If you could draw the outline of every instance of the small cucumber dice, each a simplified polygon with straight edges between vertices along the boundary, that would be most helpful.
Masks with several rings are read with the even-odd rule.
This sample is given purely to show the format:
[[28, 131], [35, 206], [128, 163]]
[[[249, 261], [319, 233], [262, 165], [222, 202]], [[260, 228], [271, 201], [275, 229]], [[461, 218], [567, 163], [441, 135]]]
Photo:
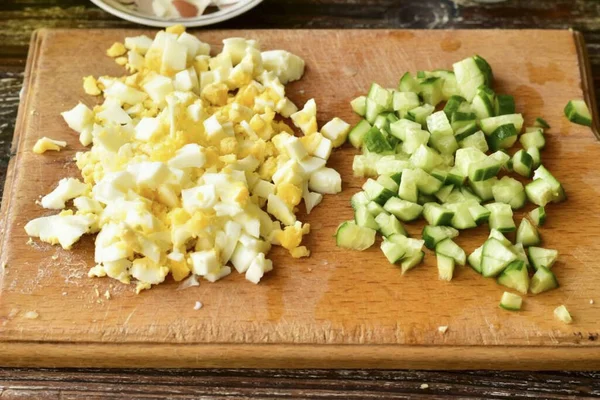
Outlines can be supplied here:
[[520, 311], [522, 304], [522, 298], [518, 295], [507, 292], [504, 292], [499, 305], [502, 308], [509, 311]]
[[574, 123], [586, 126], [592, 126], [592, 118], [591, 114], [587, 105], [583, 100], [578, 99], [569, 101], [565, 107], [564, 112], [568, 120]]

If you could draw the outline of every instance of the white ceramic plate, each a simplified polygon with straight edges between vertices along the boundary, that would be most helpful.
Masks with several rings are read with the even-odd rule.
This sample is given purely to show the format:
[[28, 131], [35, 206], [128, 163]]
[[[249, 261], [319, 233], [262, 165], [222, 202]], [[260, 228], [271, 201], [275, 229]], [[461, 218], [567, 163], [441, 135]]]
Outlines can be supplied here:
[[134, 9], [133, 7], [127, 6], [116, 0], [91, 0], [91, 2], [106, 11], [118, 17], [132, 22], [155, 27], [167, 27], [176, 24], [181, 24], [187, 27], [193, 27], [204, 26], [221, 22], [235, 17], [249, 10], [259, 4], [263, 0], [241, 0], [235, 4], [213, 12], [208, 12], [200, 16], [189, 18], [179, 18], [167, 19], [147, 14]]

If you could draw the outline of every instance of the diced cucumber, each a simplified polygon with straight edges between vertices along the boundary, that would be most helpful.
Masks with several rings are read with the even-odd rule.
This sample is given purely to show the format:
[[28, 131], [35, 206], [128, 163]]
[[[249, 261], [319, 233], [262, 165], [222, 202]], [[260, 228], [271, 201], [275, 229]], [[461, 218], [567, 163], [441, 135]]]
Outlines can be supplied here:
[[351, 205], [354, 210], [356, 210], [360, 207], [362, 206], [366, 206], [366, 205], [370, 200], [367, 195], [364, 191], [360, 191], [356, 193], [351, 197]]
[[376, 117], [374, 123], [373, 121], [373, 125], [374, 129], [375, 127], [382, 131], [389, 130], [389, 121], [387, 118], [385, 113], [382, 113]]
[[512, 210], [510, 205], [502, 203], [491, 203], [484, 206], [489, 209], [491, 213], [489, 217], [489, 225], [491, 229], [496, 229], [502, 233], [514, 231], [516, 227], [513, 220], [513, 215]]
[[385, 213], [381, 213], [375, 217], [376, 229], [381, 232], [382, 236], [388, 237], [395, 234], [400, 234], [406, 236], [407, 234], [404, 228], [398, 219], [393, 215], [383, 212]]
[[507, 169], [507, 164], [510, 160], [511, 158], [506, 151], [507, 150], [499, 150], [489, 155], [490, 158], [497, 161], [500, 164], [501, 168]]
[[494, 105], [495, 101], [495, 96], [494, 92], [490, 89], [484, 86], [478, 88], [477, 92], [472, 101], [471, 107], [477, 116], [478, 119], [482, 119], [492, 117], [495, 115]]
[[495, 107], [495, 115], [498, 116], [503, 115], [514, 114], [516, 110], [515, 104], [514, 97], [510, 95], [503, 95], [501, 94], [496, 96]]
[[444, 206], [455, 213], [452, 219], [451, 224], [454, 228], [459, 229], [466, 229], [473, 228], [477, 226], [477, 224], [470, 211], [469, 203], [465, 201], [458, 203], [448, 203]]
[[438, 276], [440, 280], [451, 281], [452, 279], [455, 266], [455, 262], [454, 258], [438, 253], [436, 253], [438, 272]]
[[359, 96], [351, 101], [351, 106], [354, 112], [359, 115], [359, 116], [364, 117], [366, 112], [366, 97], [364, 96]]
[[496, 176], [500, 170], [502, 164], [498, 162], [499, 161], [489, 155], [487, 158], [479, 162], [476, 162], [469, 165], [469, 172], [468, 176], [471, 182], [476, 182], [488, 180]]
[[516, 235], [516, 242], [519, 243], [526, 247], [539, 245], [541, 243], [541, 239], [539, 233], [535, 227], [531, 223], [527, 218], [523, 218], [517, 230]]
[[371, 124], [367, 120], [363, 119], [351, 130], [348, 136], [348, 139], [352, 145], [356, 148], [362, 147], [364, 137], [371, 128]]
[[463, 176], [467, 176], [469, 173], [469, 168], [471, 164], [483, 161], [487, 158], [486, 154], [479, 150], [475, 148], [470, 147], [456, 150], [455, 159], [455, 165], [462, 174]]
[[392, 197], [385, 203], [384, 208], [385, 210], [399, 218], [400, 220], [405, 222], [414, 220], [421, 216], [423, 210], [423, 206], [409, 201], [404, 200], [394, 197]]
[[483, 132], [479, 130], [471, 135], [470, 135], [459, 141], [460, 148], [467, 148], [471, 147], [476, 148], [485, 153], [489, 150], [489, 145], [488, 147], [487, 141]]
[[372, 125], [375, 121], [376, 117], [383, 112], [387, 110], [387, 107], [379, 104], [373, 99], [367, 97], [366, 102], [365, 119]]
[[545, 208], [541, 206], [529, 212], [528, 214], [531, 219], [535, 225], [539, 227], [544, 225], [546, 220], [546, 215]]
[[454, 187], [454, 185], [450, 184], [442, 187], [439, 191], [434, 194], [437, 199], [441, 202], [445, 203], [452, 192]]
[[523, 261], [519, 260], [515, 260], [508, 265], [504, 271], [498, 276], [497, 281], [500, 284], [524, 294], [527, 294], [530, 282], [527, 267]]
[[388, 175], [381, 175], [375, 180], [387, 189], [395, 193], [398, 191], [399, 185]]
[[461, 127], [453, 128], [455, 131], [455, 136], [456, 140], [460, 142], [473, 135], [479, 131], [479, 127], [477, 123], [475, 122], [471, 122]]
[[411, 162], [415, 167], [423, 169], [425, 171], [429, 172], [443, 163], [443, 160], [439, 153], [435, 150], [430, 148], [426, 145], [422, 144], [415, 150], [410, 159]]
[[519, 140], [525, 150], [529, 150], [531, 148], [543, 149], [545, 146], [545, 138], [542, 129], [538, 128], [536, 129], [525, 133], [520, 136]]
[[442, 182], [445, 182], [449, 171], [449, 169], [445, 167], [441, 166], [442, 167], [436, 168], [434, 169], [429, 172], [430, 174], [431, 175]]
[[404, 256], [406, 252], [405, 248], [400, 244], [395, 243], [387, 240], [383, 240], [380, 246], [383, 253], [387, 259], [391, 264], [395, 264], [399, 262]]
[[468, 201], [468, 209], [473, 219], [478, 226], [484, 223], [488, 222], [491, 212], [486, 208], [475, 201], [471, 200], [472, 201]]
[[513, 245], [511, 249], [517, 256], [518, 260], [520, 260], [524, 262], [527, 267], [530, 267], [530, 263], [528, 257], [522, 244], [520, 243], [516, 243], [518, 244]]
[[529, 255], [529, 259], [531, 264], [536, 270], [540, 267], [544, 267], [550, 270], [558, 258], [558, 251], [553, 249], [547, 249], [533, 246], [528, 249]]
[[513, 155], [512, 160], [512, 166], [514, 171], [520, 175], [526, 177], [530, 177], [532, 172], [533, 166], [533, 160], [531, 156], [524, 150], [520, 149]]
[[363, 136], [363, 144], [369, 152], [381, 153], [393, 150], [390, 144], [380, 129], [374, 126]]
[[483, 132], [487, 135], [491, 134], [499, 127], [503, 125], [510, 124], [514, 125], [514, 127], [517, 133], [521, 131], [524, 121], [521, 114], [507, 114], [509, 115], [504, 115], [487, 118], [480, 120], [480, 126]]
[[442, 90], [443, 82], [442, 78], [436, 77], [430, 77], [423, 80], [419, 83], [420, 90], [420, 94], [422, 97], [424, 102], [433, 106], [435, 106], [443, 100], [444, 98]]
[[[456, 130], [472, 123], [476, 122], [477, 118], [476, 114], [472, 112], [465, 113], [459, 111], [455, 111], [450, 115], [451, 126], [457, 137]], [[458, 141], [462, 139], [457, 138]]]
[[482, 199], [471, 191], [468, 187], [464, 186], [460, 188], [460, 191], [463, 196], [465, 200], [470, 202], [473, 201], [477, 203], [478, 204], [482, 203]]
[[522, 306], [522, 300], [521, 296], [507, 292], [504, 292], [500, 301], [499, 306], [504, 309], [510, 311], [519, 311]]
[[394, 196], [395, 193], [387, 189], [382, 185], [373, 179], [369, 178], [365, 183], [362, 188], [370, 199], [378, 204], [383, 205], [389, 198]]
[[571, 324], [573, 320], [570, 314], [565, 305], [561, 305], [556, 308], [555, 309], [553, 313], [555, 318], [562, 322], [566, 324]]
[[466, 181], [467, 176], [463, 174], [461, 170], [457, 167], [455, 166], [450, 169], [446, 177], [445, 183], [448, 183], [456, 186], [457, 187], [464, 185]]
[[[375, 162], [375, 167], [376, 173], [380, 175], [389, 175], [393, 178], [399, 177], [405, 169], [411, 168], [411, 163], [408, 161], [398, 159], [394, 156], [384, 156]], [[397, 182], [399, 184], [399, 178]]]
[[401, 92], [413, 92], [418, 93], [419, 91], [419, 85], [418, 83], [412, 76], [409, 72], [406, 72], [401, 78], [399, 82], [398, 89]]
[[418, 251], [412, 255], [406, 257], [402, 260], [401, 265], [401, 273], [403, 274], [405, 273], [416, 266], [421, 263], [425, 255], [426, 254], [422, 251]]
[[377, 230], [379, 227], [375, 221], [375, 217], [370, 213], [366, 206], [361, 206], [356, 209], [354, 215], [356, 225], [361, 227], [365, 227]]
[[422, 236], [426, 247], [432, 250], [435, 249], [436, 244], [445, 239], [449, 238], [451, 239], [457, 237], [459, 234], [458, 230], [451, 227], [445, 226], [432, 226], [428, 225], [423, 228]]
[[569, 101], [565, 107], [564, 112], [568, 120], [574, 123], [587, 126], [592, 126], [592, 117], [588, 107], [584, 100], [577, 99]]
[[399, 186], [398, 195], [400, 198], [411, 202], [418, 202], [418, 194], [416, 174], [415, 174], [414, 170], [405, 170], [401, 178], [401, 182]]
[[431, 71], [431, 75], [441, 78], [443, 82], [442, 85], [442, 91], [443, 99], [447, 100], [453, 96], [459, 94], [459, 91], [455, 75], [452, 71], [444, 70], [435, 70]]
[[554, 197], [552, 187], [545, 180], [541, 179], [536, 179], [532, 182], [531, 182], [525, 186], [525, 190], [528, 200], [537, 205], [542, 207], [551, 202]]
[[428, 195], [432, 195], [438, 191], [444, 183], [437, 179], [420, 168], [416, 168], [414, 171], [414, 177], [416, 178], [416, 182], [417, 188], [420, 194]]
[[443, 110], [445, 114], [446, 114], [448, 118], [451, 118], [452, 114], [455, 112], [459, 111], [459, 107], [460, 107], [462, 103], [466, 103], [466, 100], [462, 97], [458, 95], [455, 95], [450, 97], [447, 101]]
[[557, 280], [554, 274], [548, 269], [540, 265], [531, 279], [530, 286], [530, 292], [534, 294], [538, 294], [543, 292], [557, 288], [559, 285]]
[[470, 186], [473, 191], [477, 196], [481, 198], [482, 201], [488, 201], [493, 199], [493, 193], [492, 189], [498, 180], [495, 176], [489, 179], [480, 181], [470, 181]]
[[534, 172], [533, 180], [541, 179], [548, 183], [552, 190], [553, 197], [551, 202], [560, 202], [566, 200], [566, 194], [560, 182], [541, 164]]
[[361, 251], [366, 250], [374, 244], [376, 231], [366, 227], [361, 227], [355, 224], [354, 221], [346, 221], [339, 226], [336, 232], [336, 246]]
[[533, 168], [538, 168], [541, 163], [541, 158], [540, 149], [539, 149], [535, 147], [529, 147], [531, 148], [527, 149], [527, 153], [532, 157], [533, 163]]
[[466, 261], [466, 255], [463, 249], [458, 246], [451, 238], [447, 238], [439, 242], [438, 242], [435, 248], [436, 254], [441, 254], [445, 256], [453, 258], [456, 263], [460, 265], [465, 265]]
[[540, 117], [538, 117], [535, 119], [534, 126], [536, 127], [540, 127], [546, 129], [550, 129], [551, 127], [548, 123], [547, 121]]
[[405, 116], [408, 111], [417, 107], [420, 105], [420, 101], [419, 97], [416, 93], [410, 92], [393, 92], [393, 110], [396, 111], [401, 118]]
[[427, 119], [427, 124], [430, 134], [430, 142], [432, 146], [442, 154], [453, 154], [458, 149], [458, 145], [449, 121], [446, 115], [443, 111], [439, 111], [430, 115]]
[[453, 64], [453, 68], [456, 78], [458, 87], [463, 97], [468, 101], [472, 101], [476, 94], [479, 87], [483, 85], [490, 86], [492, 78], [491, 77], [491, 70], [483, 58], [475, 56], [467, 58], [459, 62]]
[[353, 161], [352, 169], [355, 177], [368, 177], [377, 176], [376, 164], [382, 157], [381, 155], [374, 153], [369, 153], [367, 154], [355, 155]]
[[496, 182], [492, 189], [494, 200], [497, 202], [508, 204], [513, 209], [518, 209], [524, 206], [526, 201], [526, 197], [525, 190], [522, 183], [508, 176], [505, 176]]
[[489, 238], [493, 238], [499, 241], [504, 245], [510, 248], [512, 245], [511, 241], [507, 238], [505, 237], [503, 233], [496, 229], [492, 228], [488, 237]]
[[513, 124], [506, 124], [498, 127], [492, 133], [488, 135], [488, 143], [491, 150], [494, 151], [502, 149], [507, 149], [513, 146], [517, 140], [518, 136], [517, 132]]
[[466, 200], [465, 196], [462, 193], [460, 189], [455, 187], [447, 198], [445, 202], [446, 204], [459, 203], [465, 202]]
[[482, 275], [486, 277], [495, 277], [501, 272], [513, 261], [517, 259], [517, 256], [501, 242], [494, 238], [490, 238], [484, 243], [483, 247], [481, 263]]
[[436, 203], [425, 203], [423, 210], [423, 215], [425, 219], [429, 224], [433, 226], [444, 225], [449, 225], [455, 213], [442, 206]]
[[426, 145], [430, 139], [430, 135], [427, 131], [419, 129], [410, 129], [405, 132], [405, 136], [403, 140], [402, 147], [403, 151], [408, 154], [413, 154], [421, 145]]
[[385, 108], [383, 110], [391, 110], [392, 104], [392, 95], [391, 91], [382, 87], [375, 82], [371, 84], [370, 89], [368, 93], [367, 98], [373, 100], [377, 104]]
[[468, 263], [474, 270], [480, 274], [482, 273], [481, 264], [482, 255], [483, 249], [483, 245], [476, 249], [469, 255], [467, 259]]
[[383, 208], [381, 205], [373, 201], [370, 201], [366, 206], [367, 210], [375, 217], [379, 216], [381, 214], [388, 214]]
[[406, 140], [405, 135], [407, 131], [412, 130], [421, 130], [421, 125], [413, 121], [406, 119], [400, 119], [390, 124], [390, 133], [394, 136], [403, 141]]
[[407, 112], [407, 117], [411, 117], [412, 121], [419, 123], [422, 126], [426, 126], [426, 118], [432, 114], [435, 110], [435, 107], [429, 104], [423, 104], [423, 105], [416, 107], [412, 109]]
[[428, 203], [438, 202], [434, 195], [430, 195], [421, 193], [419, 193], [417, 203], [421, 205]]

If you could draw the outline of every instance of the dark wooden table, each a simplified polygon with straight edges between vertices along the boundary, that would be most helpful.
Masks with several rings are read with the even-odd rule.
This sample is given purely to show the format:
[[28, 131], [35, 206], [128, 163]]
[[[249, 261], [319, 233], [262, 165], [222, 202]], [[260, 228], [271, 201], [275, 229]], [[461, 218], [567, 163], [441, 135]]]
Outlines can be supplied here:
[[[600, 398], [600, 372], [505, 372], [483, 371], [464, 372], [337, 370], [164, 370], [32, 369], [0, 368], [0, 399], [68, 399], [75, 398], [97, 399], [114, 398], [132, 399], [197, 398], [289, 398], [296, 397], [322, 399], [409, 398], [565, 398]], [[265, 0], [260, 6], [242, 16], [213, 28], [413, 28], [440, 29], [463, 28], [573, 28], [584, 32], [591, 61], [597, 94], [600, 94], [600, 0], [512, 0], [505, 1], [439, 0]], [[30, 34], [35, 29], [44, 27], [108, 28], [133, 26], [100, 10], [86, 0], [0, 0], [0, 199], [7, 166]]]

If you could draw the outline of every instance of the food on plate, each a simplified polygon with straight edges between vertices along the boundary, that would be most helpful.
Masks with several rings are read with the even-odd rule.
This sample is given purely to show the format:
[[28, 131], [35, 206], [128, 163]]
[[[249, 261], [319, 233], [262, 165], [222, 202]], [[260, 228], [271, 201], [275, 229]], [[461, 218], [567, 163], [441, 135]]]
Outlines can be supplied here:
[[33, 152], [37, 154], [42, 154], [47, 151], [59, 151], [68, 144], [64, 141], [54, 140], [47, 137], [43, 137], [38, 140], [35, 144], [33, 148]]
[[[27, 234], [69, 250], [84, 234], [95, 234], [95, 266], [88, 271], [90, 276], [108, 276], [124, 283], [137, 282], [137, 292], [164, 281], [168, 273], [178, 282], [191, 275], [213, 282], [226, 276], [235, 269], [255, 284], [274, 267], [267, 255], [272, 245], [282, 246], [294, 257], [307, 257], [311, 252], [301, 243], [311, 226], [298, 220], [297, 213], [303, 201], [307, 214], [320, 203], [324, 195], [341, 192], [341, 174], [326, 165], [332, 150], [346, 141], [351, 126], [336, 117], [318, 130], [316, 101], [310, 98], [301, 110], [287, 97], [284, 84], [302, 78], [305, 62], [299, 57], [284, 50], [261, 51], [257, 41], [240, 38], [224, 39], [222, 53], [211, 56], [211, 47], [179, 26], [160, 32], [152, 39], [144, 35], [125, 38], [124, 44], [114, 43], [108, 52], [119, 64], [124, 57], [129, 74], [120, 78], [105, 76], [84, 78], [84, 90], [91, 95], [103, 94], [103, 104], [91, 108], [81, 102], [62, 115], [67, 125], [78, 133], [81, 144], [92, 147], [74, 156], [82, 178], [66, 177], [40, 201], [44, 209], [61, 210], [58, 214], [33, 219], [25, 227]], [[289, 119], [304, 134], [299, 137], [285, 118]]]
[[[525, 294], [529, 292], [535, 294], [558, 287], [556, 277], [550, 269], [558, 257], [558, 251], [539, 247], [542, 240], [539, 229], [546, 220], [546, 205], [566, 201], [565, 190], [560, 182], [542, 163], [540, 152], [546, 145], [544, 130], [551, 128], [543, 118], [537, 117], [532, 127], [526, 127], [523, 115], [516, 110], [514, 97], [495, 93], [492, 87], [494, 78], [490, 65], [482, 57], [475, 55], [455, 63], [452, 70], [419, 71], [414, 75], [408, 72], [402, 75], [396, 88], [387, 88], [374, 82], [367, 93], [351, 101], [352, 110], [362, 118], [349, 132], [348, 141], [363, 153], [354, 156], [353, 171], [355, 176], [367, 178], [361, 190], [352, 196], [351, 205], [354, 210], [354, 221], [343, 222], [336, 231], [337, 246], [362, 251], [374, 245], [377, 232], [383, 237], [380, 248], [389, 262], [400, 266], [403, 274], [420, 263], [425, 255], [423, 245], [436, 253], [439, 280], [452, 281], [456, 265], [468, 264], [477, 272], [485, 277], [496, 278], [499, 284]], [[460, 231], [477, 227], [488, 223], [490, 235], [481, 246], [469, 255], [454, 241]], [[422, 232], [422, 239], [409, 238], [403, 224], [424, 218], [427, 223]], [[584, 102], [571, 101], [568, 114], [577, 121], [590, 117]], [[520, 310], [521, 297], [506, 292], [501, 302], [502, 308]], [[538, 206], [522, 218], [517, 229], [513, 213], [525, 207], [529, 202]], [[514, 230], [517, 236], [514, 244], [503, 235]]]
[[192, 18], [200, 16], [212, 9], [216, 10], [225, 9], [234, 6], [244, 0], [117, 0], [124, 5], [136, 11], [158, 17], [167, 19], [188, 18]]

